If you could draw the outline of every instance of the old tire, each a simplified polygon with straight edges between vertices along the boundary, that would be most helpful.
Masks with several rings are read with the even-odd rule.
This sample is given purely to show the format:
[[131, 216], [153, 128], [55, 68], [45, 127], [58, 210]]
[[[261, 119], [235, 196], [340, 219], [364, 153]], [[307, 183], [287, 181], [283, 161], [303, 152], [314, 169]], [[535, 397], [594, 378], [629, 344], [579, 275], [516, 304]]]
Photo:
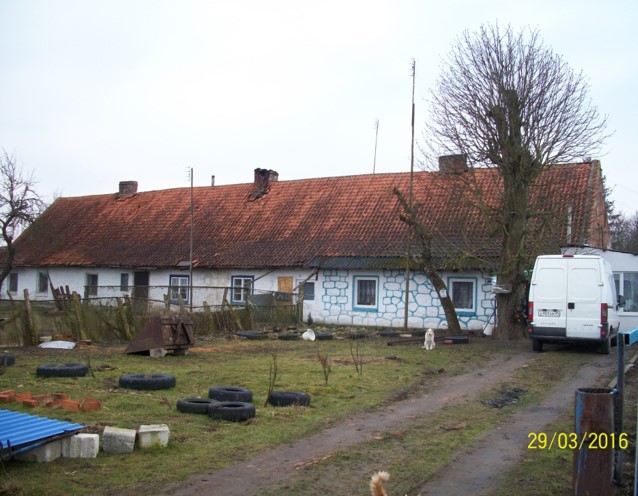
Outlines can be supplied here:
[[177, 410], [183, 413], [200, 414], [208, 415], [208, 411], [211, 404], [218, 403], [216, 400], [205, 398], [188, 398], [184, 399], [177, 400]]
[[469, 339], [468, 336], [460, 335], [453, 335], [451, 336], [446, 336], [443, 341], [451, 341], [453, 345], [454, 344], [465, 344], [469, 343]]
[[298, 340], [300, 337], [300, 335], [296, 333], [283, 333], [278, 335], [278, 339], [281, 340]]
[[82, 377], [86, 375], [88, 371], [88, 365], [81, 363], [64, 363], [62, 364], [47, 364], [39, 365], [36, 370], [36, 375], [43, 377]]
[[306, 393], [293, 391], [272, 391], [268, 397], [268, 403], [274, 406], [308, 406], [310, 403], [310, 395]]
[[141, 390], [156, 390], [169, 389], [175, 387], [176, 383], [176, 379], [172, 374], [152, 373], [150, 374], [125, 374], [120, 377], [119, 382], [119, 387], [123, 388]]
[[333, 334], [331, 333], [315, 332], [315, 340], [332, 340], [333, 338]]
[[15, 363], [15, 356], [11, 355], [0, 355], [0, 366], [7, 366], [14, 365]]
[[245, 421], [255, 417], [256, 413], [255, 406], [251, 403], [227, 401], [223, 401], [209, 405], [208, 414], [210, 418], [238, 422]]
[[221, 402], [225, 401], [238, 402], [244, 402], [248, 403], [252, 402], [253, 394], [250, 390], [242, 387], [232, 386], [213, 386], [209, 388], [208, 397]]
[[257, 340], [264, 339], [267, 337], [266, 333], [259, 331], [239, 331], [235, 333], [236, 336], [241, 337], [252, 340]]

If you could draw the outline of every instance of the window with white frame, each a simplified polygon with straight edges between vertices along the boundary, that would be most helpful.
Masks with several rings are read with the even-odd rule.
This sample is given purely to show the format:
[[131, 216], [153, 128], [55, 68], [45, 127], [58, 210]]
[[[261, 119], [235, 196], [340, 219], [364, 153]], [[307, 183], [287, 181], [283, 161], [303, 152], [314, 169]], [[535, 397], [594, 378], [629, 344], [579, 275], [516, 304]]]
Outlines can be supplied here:
[[625, 300], [624, 312], [638, 312], [638, 272], [621, 272], [617, 273], [614, 273], [614, 279], [615, 281], [617, 294], [623, 296]]
[[249, 295], [252, 293], [254, 278], [253, 276], [233, 276], [231, 279], [231, 304], [245, 304], [248, 300]]
[[189, 276], [183, 275], [171, 275], [170, 278], [169, 293], [169, 297], [171, 302], [175, 303], [179, 302], [181, 296], [181, 298], [184, 303], [188, 303], [189, 295]]
[[36, 289], [38, 293], [44, 293], [48, 292], [48, 274], [45, 272], [38, 272], [37, 287]]
[[476, 283], [475, 279], [467, 278], [450, 278], [449, 280], [448, 287], [449, 293], [455, 309], [460, 312], [470, 312], [474, 313], [476, 310]]
[[98, 292], [98, 274], [86, 274], [85, 297], [97, 296]]
[[377, 296], [378, 278], [372, 277], [354, 276], [354, 303], [353, 308], [363, 310], [373, 310], [377, 308]]
[[9, 279], [8, 288], [9, 292], [13, 293], [17, 293], [18, 289], [18, 273], [13, 272], [9, 274]]

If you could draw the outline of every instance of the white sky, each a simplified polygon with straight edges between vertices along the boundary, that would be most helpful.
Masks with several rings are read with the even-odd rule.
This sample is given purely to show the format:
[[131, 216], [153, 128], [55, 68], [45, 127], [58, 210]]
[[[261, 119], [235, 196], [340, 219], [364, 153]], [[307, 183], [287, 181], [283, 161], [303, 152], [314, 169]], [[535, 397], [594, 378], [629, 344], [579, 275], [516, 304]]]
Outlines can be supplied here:
[[58, 196], [116, 193], [120, 180], [138, 180], [140, 191], [189, 186], [188, 169], [193, 167], [195, 186], [208, 185], [213, 174], [218, 185], [252, 182], [255, 167], [278, 170], [281, 180], [372, 173], [376, 122], [379, 118], [376, 172], [410, 171], [411, 60], [416, 60], [416, 102], [417, 140], [425, 117], [425, 97], [439, 71], [440, 61], [464, 29], [474, 31], [483, 23], [539, 28], [543, 42], [589, 78], [592, 101], [609, 120], [609, 131], [613, 132], [600, 159], [617, 208], [631, 214], [638, 211], [638, 171], [632, 154], [638, 131], [637, 95], [638, 3], [633, 0], [505, 0], [412, 0], [324, 0], [320, 1], [240, 0], [0, 0], [0, 147], [14, 155], [25, 170], [34, 172], [39, 193], [47, 202]]

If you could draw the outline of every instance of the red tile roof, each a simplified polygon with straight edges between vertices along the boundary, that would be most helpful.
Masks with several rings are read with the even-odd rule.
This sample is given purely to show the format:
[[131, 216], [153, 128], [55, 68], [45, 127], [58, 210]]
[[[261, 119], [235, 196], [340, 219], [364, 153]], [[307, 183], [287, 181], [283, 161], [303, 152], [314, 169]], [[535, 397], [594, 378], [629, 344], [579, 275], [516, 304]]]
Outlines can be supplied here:
[[[406, 250], [406, 226], [399, 218], [401, 210], [393, 191], [395, 187], [408, 195], [410, 173], [391, 173], [271, 182], [268, 193], [254, 201], [249, 200], [253, 183], [194, 188], [194, 267], [229, 268], [265, 268], [307, 266], [318, 257], [402, 257]], [[16, 266], [93, 266], [170, 268], [189, 260], [190, 206], [190, 188], [180, 188], [139, 193], [123, 199], [111, 194], [57, 199], [35, 223], [16, 242]], [[435, 249], [440, 256], [460, 244], [482, 257], [493, 257], [500, 249], [498, 240], [485, 218], [469, 205], [471, 197], [463, 192], [461, 176], [447, 175], [437, 172], [415, 172], [414, 177], [414, 198], [421, 206], [422, 219], [437, 232]], [[572, 212], [572, 232], [579, 233], [587, 224], [590, 163], [555, 166], [538, 181], [534, 198], [552, 218], [566, 219], [569, 205]], [[493, 205], [499, 204], [500, 183], [494, 170], [476, 168], [474, 177], [484, 197]], [[563, 221], [559, 228], [561, 239], [565, 239], [565, 225]]]

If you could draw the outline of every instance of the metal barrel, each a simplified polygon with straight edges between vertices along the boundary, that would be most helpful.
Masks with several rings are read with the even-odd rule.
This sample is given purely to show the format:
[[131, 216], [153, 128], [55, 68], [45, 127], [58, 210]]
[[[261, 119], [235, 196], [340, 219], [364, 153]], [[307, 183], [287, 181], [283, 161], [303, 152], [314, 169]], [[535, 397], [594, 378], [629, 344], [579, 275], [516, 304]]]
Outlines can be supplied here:
[[615, 390], [611, 388], [581, 388], [576, 391], [575, 398], [575, 430], [579, 446], [574, 450], [573, 459], [573, 474], [572, 481], [575, 496], [611, 496], [614, 492], [613, 480], [614, 464], [614, 457], [611, 440], [614, 435], [614, 404]]

